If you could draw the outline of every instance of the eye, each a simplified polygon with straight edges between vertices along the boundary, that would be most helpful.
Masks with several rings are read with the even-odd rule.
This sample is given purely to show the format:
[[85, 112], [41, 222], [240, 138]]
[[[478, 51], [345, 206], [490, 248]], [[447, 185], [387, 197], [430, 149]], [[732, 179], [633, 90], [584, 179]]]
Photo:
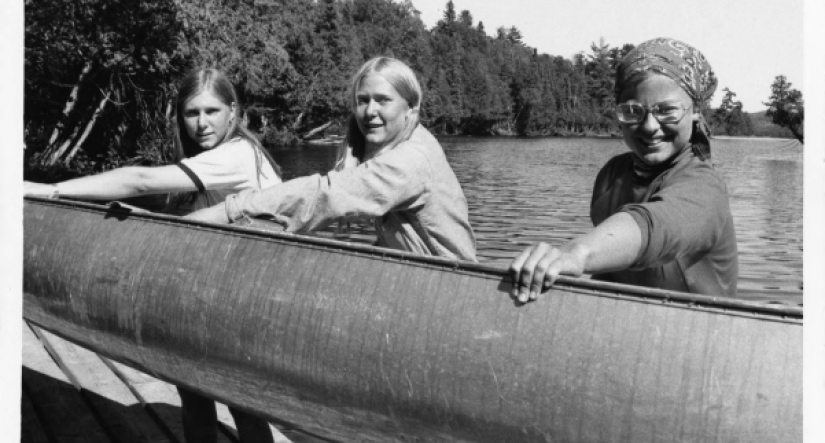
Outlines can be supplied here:
[[637, 104], [624, 104], [626, 105], [621, 105], [620, 109], [622, 113], [630, 117], [638, 117], [643, 116], [644, 112], [644, 108]]
[[680, 111], [680, 107], [676, 105], [670, 104], [666, 104], [664, 105], [659, 105], [657, 108], [659, 114], [664, 115], [672, 115], [677, 113]]

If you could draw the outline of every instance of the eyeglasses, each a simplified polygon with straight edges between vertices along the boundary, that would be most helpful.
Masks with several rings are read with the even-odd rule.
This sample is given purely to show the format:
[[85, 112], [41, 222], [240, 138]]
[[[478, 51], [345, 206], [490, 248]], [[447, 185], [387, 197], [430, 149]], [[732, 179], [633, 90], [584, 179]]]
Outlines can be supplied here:
[[615, 111], [618, 120], [623, 123], [628, 124], [636, 124], [642, 122], [646, 116], [646, 112], [650, 112], [659, 123], [670, 124], [679, 122], [684, 116], [688, 108], [682, 102], [664, 102], [655, 104], [651, 107], [645, 107], [639, 104], [631, 103], [618, 104]]

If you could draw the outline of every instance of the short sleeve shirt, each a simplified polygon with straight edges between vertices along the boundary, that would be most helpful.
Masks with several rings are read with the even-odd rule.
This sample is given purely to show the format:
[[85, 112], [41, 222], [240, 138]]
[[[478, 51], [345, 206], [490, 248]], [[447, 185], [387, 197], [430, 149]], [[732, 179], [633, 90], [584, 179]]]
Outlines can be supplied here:
[[632, 216], [639, 226], [642, 236], [642, 246], [634, 264], [627, 270], [594, 275], [597, 279], [664, 289], [711, 295], [736, 296], [738, 273], [738, 256], [735, 231], [724, 181], [708, 162], [700, 159], [690, 153], [648, 184], [641, 183], [634, 178], [631, 154], [627, 153], [615, 157], [601, 170], [595, 183], [591, 208], [591, 218], [595, 226], [617, 212], [625, 212]]
[[227, 196], [249, 189], [263, 189], [279, 184], [281, 180], [263, 154], [245, 139], [236, 138], [214, 148], [201, 153], [194, 157], [183, 159], [178, 165], [193, 181], [201, 192], [191, 208], [192, 211], [211, 206], [223, 202]]

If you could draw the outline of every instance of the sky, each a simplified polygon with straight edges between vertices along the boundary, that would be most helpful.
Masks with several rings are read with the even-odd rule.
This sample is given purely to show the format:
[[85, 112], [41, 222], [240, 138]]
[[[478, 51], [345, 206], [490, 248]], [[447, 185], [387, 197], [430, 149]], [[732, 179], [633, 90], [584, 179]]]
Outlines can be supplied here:
[[[497, 28], [514, 26], [520, 30], [525, 44], [543, 53], [568, 58], [579, 52], [591, 53], [591, 44], [598, 44], [601, 38], [612, 47], [630, 43], [635, 45], [654, 37], [671, 37], [692, 45], [704, 54], [716, 72], [720, 84], [711, 104], [716, 107], [721, 101], [726, 87], [736, 93], [746, 112], [759, 112], [768, 108], [762, 104], [770, 97], [770, 86], [777, 75], [783, 75], [806, 96], [803, 81], [803, 0], [683, 0], [679, 1], [657, 0], [453, 0], [456, 11], [469, 10], [475, 26], [480, 20], [489, 35], [494, 36]], [[421, 19], [430, 30], [443, 16], [448, 0], [412, 0], [413, 5], [421, 12]]]

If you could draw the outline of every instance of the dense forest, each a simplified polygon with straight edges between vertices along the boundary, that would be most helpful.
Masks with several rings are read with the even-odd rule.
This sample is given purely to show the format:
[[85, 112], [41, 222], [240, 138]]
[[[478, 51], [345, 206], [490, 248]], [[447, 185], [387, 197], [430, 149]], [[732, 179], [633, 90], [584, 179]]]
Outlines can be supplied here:
[[[498, 27], [491, 38], [482, 22], [474, 22], [471, 11], [456, 11], [452, 1], [446, 2], [444, 16], [432, 29], [426, 29], [411, 1], [371, 0], [65, 0], [43, 1], [25, 0], [25, 134], [27, 171], [81, 174], [127, 164], [159, 164], [170, 160], [168, 117], [177, 82], [189, 69], [214, 66], [227, 73], [238, 89], [246, 111], [245, 120], [268, 144], [288, 144], [339, 132], [348, 110], [346, 94], [350, 77], [367, 58], [386, 54], [406, 61], [416, 72], [425, 91], [421, 122], [437, 134], [506, 135], [614, 135], [619, 132], [611, 114], [614, 104], [612, 86], [616, 64], [633, 45], [612, 46], [601, 40], [571, 59], [540, 53], [525, 44], [517, 27]], [[721, 108], [705, 111], [716, 133], [735, 135], [780, 135], [758, 130], [731, 91], [727, 91]]]

